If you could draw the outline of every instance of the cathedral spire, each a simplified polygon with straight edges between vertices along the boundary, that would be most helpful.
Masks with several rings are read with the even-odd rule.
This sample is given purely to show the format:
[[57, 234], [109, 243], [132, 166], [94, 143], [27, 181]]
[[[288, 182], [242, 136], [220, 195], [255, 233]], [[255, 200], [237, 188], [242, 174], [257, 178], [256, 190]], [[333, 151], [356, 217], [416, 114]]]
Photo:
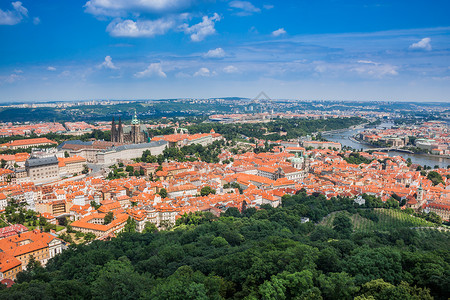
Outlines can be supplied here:
[[138, 125], [140, 123], [138, 119], [137, 118], [137, 114], [136, 109], [133, 117], [133, 118], [131, 122], [133, 125]]
[[116, 137], [116, 128], [115, 121], [114, 117], [112, 117], [111, 132], [111, 141], [113, 142], [117, 142]]
[[118, 135], [117, 140], [117, 142], [122, 143], [124, 142], [123, 134], [123, 130], [122, 126], [121, 117], [119, 117], [118, 130], [117, 137]]

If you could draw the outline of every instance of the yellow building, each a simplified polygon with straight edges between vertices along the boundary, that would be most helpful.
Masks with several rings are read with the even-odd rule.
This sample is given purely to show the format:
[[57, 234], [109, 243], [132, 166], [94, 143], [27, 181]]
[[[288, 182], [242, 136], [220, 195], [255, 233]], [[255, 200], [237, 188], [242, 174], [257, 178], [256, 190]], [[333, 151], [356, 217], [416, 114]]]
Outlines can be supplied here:
[[6, 252], [0, 252], [0, 280], [7, 279], [15, 280], [16, 278], [17, 273], [19, 273], [22, 269], [22, 265], [21, 261], [15, 258], [15, 257], [5, 253]]
[[[49, 259], [62, 252], [63, 241], [57, 238], [56, 238], [50, 234], [36, 229], [36, 230], [31, 231], [4, 238], [0, 240], [0, 250], [7, 255], [0, 262], [2, 264], [9, 264], [9, 257], [12, 257], [20, 261], [23, 270], [25, 269], [32, 257], [41, 263], [44, 267]], [[15, 277], [14, 271], [16, 267], [10, 270]], [[0, 272], [2, 272], [0, 268]]]

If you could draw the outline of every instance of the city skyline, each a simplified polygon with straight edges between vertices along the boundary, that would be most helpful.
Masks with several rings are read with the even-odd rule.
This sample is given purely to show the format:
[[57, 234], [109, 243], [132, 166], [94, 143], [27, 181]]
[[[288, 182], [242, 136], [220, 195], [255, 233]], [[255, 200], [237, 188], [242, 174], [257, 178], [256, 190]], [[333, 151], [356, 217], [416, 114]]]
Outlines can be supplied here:
[[323, 1], [311, 3], [292, 1], [280, 3], [273, 1], [193, 1], [185, 0], [163, 1], [41, 1], [1, 1], [0, 6], [0, 35], [4, 45], [0, 50], [0, 102], [25, 101], [116, 99], [202, 98], [235, 96], [252, 98], [262, 90], [274, 98], [306, 99], [418, 101], [448, 101], [450, 92], [450, 21], [445, 14], [450, 5], [444, 1], [395, 1], [364, 1]]

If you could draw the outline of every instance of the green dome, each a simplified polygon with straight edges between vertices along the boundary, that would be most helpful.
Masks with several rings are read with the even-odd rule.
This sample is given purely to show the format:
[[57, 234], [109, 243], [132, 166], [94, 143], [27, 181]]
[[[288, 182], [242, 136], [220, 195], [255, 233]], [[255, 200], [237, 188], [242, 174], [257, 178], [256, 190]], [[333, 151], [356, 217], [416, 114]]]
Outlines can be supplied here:
[[136, 110], [133, 118], [131, 122], [132, 125], [139, 125], [140, 123], [141, 122], [137, 119], [137, 115]]

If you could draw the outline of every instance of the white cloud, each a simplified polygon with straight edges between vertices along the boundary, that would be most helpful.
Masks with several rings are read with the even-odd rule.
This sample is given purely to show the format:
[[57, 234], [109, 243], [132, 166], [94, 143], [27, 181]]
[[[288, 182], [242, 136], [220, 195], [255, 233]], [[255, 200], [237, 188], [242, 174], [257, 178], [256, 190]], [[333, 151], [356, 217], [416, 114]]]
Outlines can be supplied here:
[[367, 64], [372, 64], [377, 65], [378, 63], [368, 60], [358, 60], [358, 63]]
[[258, 13], [262, 10], [253, 5], [251, 2], [247, 1], [231, 1], [229, 4], [230, 7], [241, 10], [235, 14], [242, 16], [246, 16], [250, 15], [254, 13]]
[[431, 51], [432, 49], [431, 42], [431, 38], [430, 38], [426, 37], [428, 38], [423, 38], [423, 39], [416, 43], [411, 44], [409, 47], [410, 49], [417, 50], [422, 50]]
[[67, 70], [66, 70], [62, 72], [57, 76], [60, 77], [69, 77], [71, 74], [71, 72]]
[[272, 32], [272, 35], [276, 37], [286, 34], [286, 32], [284, 28], [281, 28]]
[[112, 60], [111, 56], [106, 56], [103, 63], [98, 66], [99, 68], [114, 69], [118, 69], [118, 67], [116, 67], [112, 61]]
[[48, 66], [47, 69], [49, 71], [56, 71], [56, 68], [52, 66]]
[[377, 78], [381, 78], [387, 76], [394, 76], [399, 75], [397, 71], [398, 67], [388, 64], [384, 64], [371, 61], [367, 60], [360, 60], [357, 62], [361, 65], [353, 68], [351, 70], [361, 75], [364, 75]]
[[33, 19], [33, 23], [34, 25], [38, 25], [42, 22], [41, 21], [39, 17], [34, 17]]
[[202, 56], [209, 58], [222, 58], [226, 56], [226, 55], [225, 51], [221, 48], [218, 48], [210, 50]]
[[165, 78], [167, 77], [166, 73], [163, 72], [162, 68], [161, 63], [151, 63], [144, 71], [138, 72], [135, 74], [134, 75], [135, 77], [140, 78], [147, 77], [155, 75], [161, 77], [161, 78]]
[[114, 17], [125, 16], [129, 13], [141, 13], [139, 12], [155, 13], [174, 12], [189, 7], [193, 2], [193, 0], [90, 0], [85, 3], [86, 12], [95, 15], [110, 16]]
[[268, 4], [264, 5], [263, 4], [263, 8], [267, 10], [273, 9], [274, 7], [274, 5]]
[[0, 9], [0, 25], [15, 25], [19, 23], [23, 20], [24, 17], [28, 17], [28, 11], [23, 5], [22, 7], [22, 2], [18, 1], [14, 2], [10, 4], [13, 6], [13, 10], [6, 10], [4, 11]]
[[8, 83], [10, 84], [22, 79], [23, 79], [23, 76], [14, 73], [7, 76], [0, 76], [0, 84], [4, 83]]
[[22, 6], [22, 2], [18, 1], [14, 2], [12, 2], [12, 5], [16, 11], [22, 15], [27, 17], [28, 15], [28, 10], [24, 7]]
[[153, 20], [134, 21], [132, 20], [123, 20], [123, 21], [119, 19], [114, 21], [109, 24], [106, 30], [110, 33], [111, 36], [118, 37], [152, 37], [156, 35], [160, 35], [164, 34], [169, 30], [175, 27], [176, 23], [173, 18], [159, 18], [161, 19]]
[[196, 42], [201, 41], [207, 36], [214, 34], [216, 31], [214, 27], [215, 26], [215, 22], [220, 20], [220, 17], [216, 12], [212, 17], [204, 16], [203, 15], [202, 22], [191, 26], [188, 26], [188, 24], [184, 24], [180, 27], [186, 34], [190, 34], [190, 37], [192, 41]]
[[230, 65], [225, 67], [224, 67], [223, 71], [226, 73], [230, 73], [229, 74], [233, 73], [237, 73], [239, 71], [238, 68], [232, 65]]
[[210, 74], [212, 74], [208, 68], [203, 67], [201, 68], [196, 72], [194, 74], [195, 77], [208, 77], [212, 75]]

